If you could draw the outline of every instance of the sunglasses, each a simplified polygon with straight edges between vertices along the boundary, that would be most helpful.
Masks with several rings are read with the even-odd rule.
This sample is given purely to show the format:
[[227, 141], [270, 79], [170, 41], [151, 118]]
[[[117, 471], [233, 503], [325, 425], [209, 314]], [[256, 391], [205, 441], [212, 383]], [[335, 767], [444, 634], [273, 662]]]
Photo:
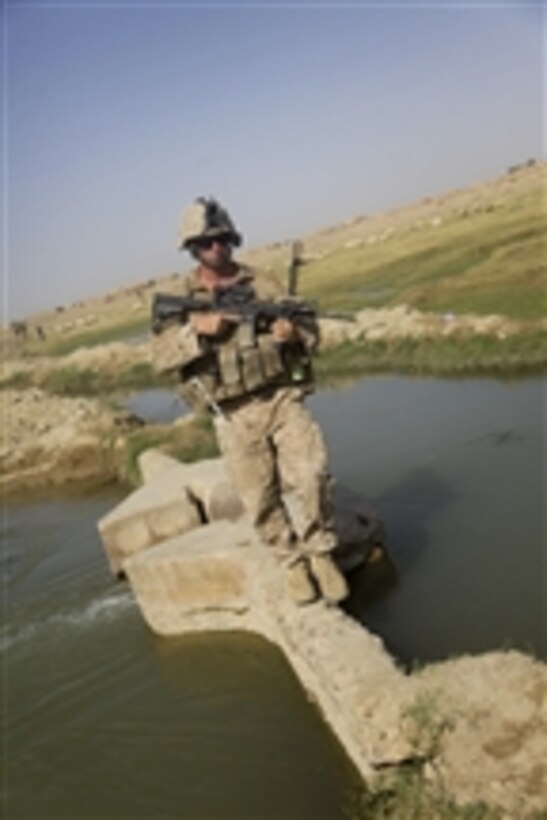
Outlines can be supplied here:
[[208, 250], [212, 248], [215, 243], [226, 247], [234, 243], [231, 234], [218, 234], [218, 235], [207, 237], [201, 237], [193, 240], [192, 244], [196, 249], [203, 250]]

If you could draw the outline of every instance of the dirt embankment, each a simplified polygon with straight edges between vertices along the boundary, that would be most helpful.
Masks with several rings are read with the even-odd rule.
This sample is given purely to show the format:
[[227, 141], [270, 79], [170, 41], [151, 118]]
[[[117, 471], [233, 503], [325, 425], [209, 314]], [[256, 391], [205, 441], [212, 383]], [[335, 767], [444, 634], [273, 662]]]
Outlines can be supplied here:
[[408, 716], [416, 753], [428, 761], [425, 772], [427, 778], [438, 787], [444, 788], [462, 804], [482, 802], [499, 810], [502, 818], [540, 818], [547, 812], [547, 665], [521, 653], [513, 652], [493, 652], [477, 656], [465, 656], [427, 666], [414, 676], [418, 685], [418, 695]]
[[82, 482], [97, 482], [116, 477], [116, 453], [124, 448], [124, 432], [131, 429], [132, 421], [129, 414], [110, 410], [98, 401], [80, 398], [74, 399], [51, 395], [37, 388], [24, 390], [0, 390], [0, 413], [2, 421], [2, 434], [0, 452], [0, 485], [5, 493]]
[[35, 385], [40, 385], [52, 373], [63, 370], [94, 371], [111, 376], [119, 374], [136, 365], [149, 363], [151, 356], [149, 343], [133, 344], [121, 342], [113, 342], [108, 344], [91, 347], [82, 347], [65, 356], [24, 358], [16, 356], [5, 360], [2, 365], [2, 373], [1, 380], [5, 382], [11, 379], [17, 374], [28, 374]]
[[[94, 348], [82, 348], [65, 357], [45, 357], [32, 359], [14, 358], [3, 362], [1, 378], [5, 386], [13, 382], [14, 387], [0, 390], [0, 413], [2, 421], [2, 433], [0, 451], [0, 485], [5, 493], [10, 493], [82, 482], [100, 482], [115, 478], [125, 445], [125, 435], [136, 423], [129, 414], [109, 408], [104, 401], [81, 397], [71, 398], [55, 394], [42, 388], [50, 375], [77, 372], [85, 374], [93, 371], [114, 376], [132, 365], [147, 361], [149, 354], [146, 346], [114, 343]], [[25, 389], [15, 389], [21, 383]]]
[[424, 339], [459, 338], [486, 335], [494, 337], [499, 340], [514, 336], [531, 328], [547, 330], [547, 320], [536, 322], [528, 322], [513, 320], [501, 315], [480, 316], [471, 314], [464, 314], [423, 312], [404, 304], [391, 308], [361, 310], [355, 314], [355, 321], [342, 321], [335, 319], [321, 319], [323, 347], [329, 348], [346, 341], [366, 340], [373, 341], [397, 339]]

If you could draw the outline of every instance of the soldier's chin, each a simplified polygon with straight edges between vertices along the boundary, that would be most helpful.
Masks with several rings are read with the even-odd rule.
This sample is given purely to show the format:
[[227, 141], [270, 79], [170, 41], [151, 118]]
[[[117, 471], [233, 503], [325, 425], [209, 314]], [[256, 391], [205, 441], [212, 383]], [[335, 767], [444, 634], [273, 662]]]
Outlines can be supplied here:
[[231, 254], [227, 253], [214, 258], [208, 260], [209, 267], [219, 273], [232, 273], [232, 267]]

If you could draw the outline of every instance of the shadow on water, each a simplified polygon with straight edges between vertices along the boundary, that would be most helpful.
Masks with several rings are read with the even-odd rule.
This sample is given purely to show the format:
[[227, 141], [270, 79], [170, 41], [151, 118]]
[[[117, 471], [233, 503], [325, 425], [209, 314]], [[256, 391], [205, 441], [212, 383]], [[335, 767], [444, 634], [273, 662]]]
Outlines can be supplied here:
[[388, 532], [387, 551], [379, 560], [368, 563], [350, 574], [351, 594], [344, 608], [353, 617], [380, 635], [391, 653], [404, 664], [409, 664], [413, 661], [412, 653], [398, 642], [397, 635], [386, 634], [382, 628], [384, 619], [388, 616], [391, 599], [409, 574], [419, 569], [422, 564], [427, 561], [428, 553], [434, 546], [431, 539], [430, 524], [433, 518], [453, 501], [456, 493], [431, 468], [422, 467], [411, 471], [375, 501]]
[[420, 467], [407, 474], [393, 487], [382, 495], [377, 501], [378, 506], [385, 518], [388, 530], [390, 555], [401, 573], [405, 574], [416, 565], [421, 563], [431, 546], [429, 527], [431, 519], [451, 503], [457, 494], [429, 467]]

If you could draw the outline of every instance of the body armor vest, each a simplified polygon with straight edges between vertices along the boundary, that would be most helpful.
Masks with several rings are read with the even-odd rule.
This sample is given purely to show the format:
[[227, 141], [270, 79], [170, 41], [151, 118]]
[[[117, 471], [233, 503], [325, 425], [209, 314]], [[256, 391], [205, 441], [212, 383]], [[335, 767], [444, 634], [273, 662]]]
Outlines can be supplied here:
[[[180, 394], [193, 411], [215, 403], [219, 405], [249, 395], [255, 394], [274, 386], [299, 386], [309, 391], [313, 390], [313, 374], [310, 354], [304, 341], [279, 344], [266, 327], [259, 321], [244, 318], [237, 324], [230, 324], [228, 330], [218, 338], [199, 338], [201, 354], [180, 368]], [[273, 295], [268, 292], [268, 281], [244, 268], [237, 285], [243, 284], [251, 290], [251, 298], [267, 299]], [[203, 299], [212, 299], [211, 293], [190, 282], [187, 288], [188, 294]], [[314, 328], [306, 327], [306, 335], [316, 340]]]

